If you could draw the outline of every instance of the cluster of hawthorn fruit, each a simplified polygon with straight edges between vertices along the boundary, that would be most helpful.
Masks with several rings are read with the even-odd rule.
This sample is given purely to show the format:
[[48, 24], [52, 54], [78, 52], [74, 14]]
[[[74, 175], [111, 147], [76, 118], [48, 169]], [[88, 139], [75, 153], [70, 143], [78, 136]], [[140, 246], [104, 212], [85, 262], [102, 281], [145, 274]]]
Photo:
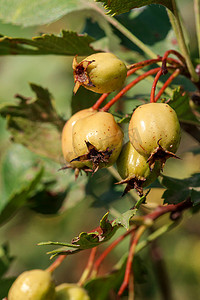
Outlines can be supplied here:
[[[62, 147], [63, 155], [67, 163], [66, 168], [74, 168], [76, 178], [81, 170], [94, 173], [99, 169], [108, 167], [116, 163], [119, 174], [122, 179], [118, 184], [126, 184], [125, 193], [134, 188], [141, 197], [143, 194], [143, 188], [152, 183], [159, 175], [164, 166], [166, 160], [170, 157], [176, 157], [175, 152], [177, 151], [180, 141], [180, 125], [175, 111], [166, 103], [150, 103], [139, 106], [135, 109], [132, 115], [129, 125], [129, 141], [123, 145], [124, 134], [122, 130], [115, 120], [112, 114], [107, 111], [109, 106], [106, 106], [102, 109], [96, 109], [97, 105], [80, 111], [74, 114], [66, 123], [62, 132]], [[90, 56], [78, 63], [75, 56], [73, 63], [75, 85], [74, 92], [76, 92], [80, 85], [97, 93], [103, 94], [100, 102], [110, 93], [121, 88], [127, 76], [127, 68], [125, 64], [113, 54], [109, 53], [98, 53]], [[78, 285], [65, 283], [55, 287], [52, 277], [51, 268], [46, 270], [33, 270], [22, 273], [12, 285], [8, 295], [8, 300], [88, 300], [90, 299], [86, 291]]]
[[[119, 174], [123, 180], [117, 184], [127, 183], [124, 194], [134, 187], [140, 196], [143, 194], [143, 187], [147, 186], [155, 180], [164, 166], [166, 159], [170, 157], [174, 157], [180, 142], [180, 125], [175, 111], [167, 103], [149, 103], [139, 106], [133, 113], [129, 125], [129, 141], [123, 146], [123, 140], [124, 134], [122, 130], [115, 120], [112, 114], [102, 109], [97, 110], [93, 107], [79, 111], [72, 116], [66, 123], [63, 129], [62, 136], [62, 149], [64, 157], [68, 164], [66, 168], [71, 167], [75, 169], [75, 175], [76, 177], [81, 169], [87, 172], [95, 172], [99, 169], [108, 167], [116, 163]], [[75, 93], [81, 84], [88, 89], [98, 93], [109, 93], [121, 88], [126, 78], [127, 72], [127, 68], [125, 64], [113, 54], [109, 53], [97, 53], [86, 58], [78, 64], [75, 57], [73, 65], [75, 84], [74, 91]]]

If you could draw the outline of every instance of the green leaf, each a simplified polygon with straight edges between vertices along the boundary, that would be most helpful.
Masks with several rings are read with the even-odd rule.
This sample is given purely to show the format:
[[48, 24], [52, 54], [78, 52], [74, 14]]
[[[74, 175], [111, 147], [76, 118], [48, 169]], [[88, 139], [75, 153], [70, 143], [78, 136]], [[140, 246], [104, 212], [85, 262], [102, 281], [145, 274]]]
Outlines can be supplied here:
[[20, 100], [18, 105], [7, 106], [3, 106], [0, 110], [0, 114], [7, 119], [8, 128], [12, 135], [13, 141], [21, 144], [25, 146], [32, 151], [38, 154], [52, 159], [58, 162], [60, 161], [60, 157], [62, 157], [61, 148], [61, 131], [64, 125], [64, 121], [60, 118], [55, 110], [54, 105], [54, 101], [51, 95], [48, 90], [34, 84], [30, 84], [31, 88], [35, 93], [36, 97], [34, 100], [18, 95], [17, 96]]
[[4, 223], [20, 208], [25, 205], [31, 193], [36, 187], [37, 185], [40, 181], [43, 174], [43, 168], [42, 168], [37, 172], [36, 172], [33, 178], [29, 179], [28, 183], [26, 182], [23, 187], [11, 195], [3, 204], [0, 208], [0, 224]]
[[111, 0], [113, 1], [107, 0], [94, 0], [97, 2], [103, 2], [104, 4], [104, 8], [107, 9], [109, 14], [116, 15], [124, 13], [129, 11], [132, 9], [140, 7], [151, 4], [160, 4], [164, 6], [173, 11], [173, 7], [172, 2], [171, 0]]
[[96, 51], [89, 44], [95, 40], [86, 34], [82, 35], [78, 35], [76, 32], [68, 31], [63, 30], [60, 36], [52, 34], [44, 34], [38, 37], [34, 37], [31, 39], [19, 38], [15, 38], [4, 36], [0, 36], [0, 49], [1, 47], [0, 55], [14, 55], [18, 54], [23, 55], [46, 55], [50, 54], [59, 55], [67, 55], [71, 56], [80, 55], [88, 55], [93, 53]]
[[88, 8], [88, 1], [86, 2], [82, 0], [39, 0], [29, 1], [31, 0], [25, 0], [21, 1], [17, 0], [0, 0], [0, 19], [5, 23], [9, 23], [21, 25], [26, 26], [40, 25], [50, 23], [75, 10], [79, 10], [85, 7]]
[[129, 210], [124, 213], [113, 221], [112, 225], [116, 225], [123, 226], [127, 231], [129, 228], [130, 219], [136, 214], [137, 210], [138, 209], [131, 209], [133, 210]]
[[100, 243], [105, 242], [111, 238], [115, 233], [118, 227], [119, 226], [113, 225], [107, 220], [108, 216], [108, 213], [106, 213], [103, 217], [100, 222], [100, 233], [98, 232], [89, 232], [91, 233], [82, 232], [79, 236], [74, 238], [72, 242], [72, 244], [77, 245], [79, 245], [81, 249], [88, 249], [99, 245]]
[[[9, 278], [1, 278], [0, 281], [0, 299], [2, 299], [3, 300], [4, 298], [5, 297], [7, 296], [10, 288], [13, 283], [16, 279], [16, 277], [11, 277]], [[6, 299], [8, 298], [5, 298], [5, 300]]]
[[9, 249], [9, 248], [8, 244], [2, 244], [4, 245], [0, 246], [0, 277], [2, 277], [6, 272], [9, 268], [12, 261], [13, 261], [14, 257], [12, 256], [10, 256]]
[[200, 124], [200, 122], [193, 113], [190, 106], [189, 102], [190, 98], [188, 93], [184, 91], [185, 92], [181, 91], [181, 89], [179, 86], [173, 93], [172, 99], [169, 103], [169, 104], [176, 112], [178, 117], [181, 122], [186, 123], [197, 125], [199, 126]]
[[[50, 242], [42, 242], [38, 244], [41, 245], [56, 245], [63, 246], [65, 247], [59, 249], [48, 252], [48, 254], [52, 254], [51, 258], [62, 254], [74, 254], [79, 251], [92, 248], [98, 246], [112, 238], [115, 233], [119, 227], [119, 225], [115, 224], [114, 225], [107, 219], [108, 217], [108, 213], [106, 213], [103, 217], [100, 222], [100, 225], [97, 230], [90, 232], [84, 232], [80, 233], [78, 237], [73, 238], [71, 244], [67, 243], [57, 242], [48, 241]], [[75, 250], [73, 249], [69, 249], [71, 248], [75, 248]]]
[[185, 200], [190, 197], [192, 202], [194, 206], [200, 204], [200, 173], [196, 173], [191, 176], [191, 177], [184, 179], [178, 179], [165, 176], [163, 176], [162, 181], [162, 185], [167, 188], [162, 197], [163, 199], [164, 197], [164, 203], [172, 204], [176, 204], [181, 202]]

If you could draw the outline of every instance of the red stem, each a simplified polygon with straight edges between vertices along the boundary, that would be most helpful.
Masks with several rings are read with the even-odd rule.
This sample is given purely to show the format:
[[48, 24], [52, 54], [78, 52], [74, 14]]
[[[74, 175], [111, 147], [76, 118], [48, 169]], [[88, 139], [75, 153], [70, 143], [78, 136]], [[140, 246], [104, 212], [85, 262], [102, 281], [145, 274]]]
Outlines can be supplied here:
[[151, 103], [155, 102], [155, 92], [157, 83], [159, 79], [163, 73], [163, 71], [161, 67], [156, 75], [152, 86], [150, 98], [150, 103]]
[[[129, 76], [128, 74], [132, 74], [131, 71], [134, 71], [135, 68], [140, 69], [144, 67], [152, 64], [155, 63], [161, 62], [163, 59], [163, 57], [159, 57], [156, 59], [151, 59], [143, 61], [133, 64], [129, 66], [128, 67], [129, 71], [127, 73], [127, 76]], [[178, 60], [171, 58], [165, 57], [165, 60], [169, 63], [173, 65], [179, 66], [183, 64]]]
[[47, 271], [52, 273], [56, 268], [60, 266], [60, 265], [67, 256], [65, 255], [60, 255], [50, 266], [46, 269]]
[[89, 276], [93, 266], [95, 257], [97, 251], [97, 247], [93, 247], [95, 248], [92, 248], [90, 254], [87, 265], [78, 283], [79, 286], [82, 286], [85, 282]]
[[157, 102], [158, 100], [164, 92], [165, 90], [170, 84], [180, 73], [181, 72], [180, 69], [176, 69], [172, 74], [166, 81], [162, 87], [159, 91], [154, 100], [154, 102]]
[[[170, 50], [166, 52], [165, 53], [163, 57], [159, 57], [156, 59], [151, 59], [139, 62], [128, 66], [127, 77], [128, 77], [133, 74], [140, 69], [141, 69], [146, 66], [163, 61], [163, 60], [177, 67], [184, 64], [181, 62], [185, 60], [184, 59], [181, 54], [174, 50]], [[101, 95], [101, 96], [93, 106], [92, 109], [95, 110], [99, 109], [100, 106], [107, 97], [109, 94], [110, 93], [105, 93]], [[181, 61], [172, 58], [168, 58], [168, 55], [171, 53], [176, 54], [180, 59]]]
[[92, 107], [93, 110], [97, 110], [105, 99], [106, 99], [109, 94], [110, 93], [105, 93], [101, 95], [101, 96], [97, 101]]
[[186, 209], [192, 207], [193, 203], [192, 203], [189, 198], [188, 200], [182, 202], [177, 204], [169, 204], [166, 206], [159, 206], [151, 213], [144, 216], [142, 217], [145, 219], [149, 219], [154, 220], [163, 215], [164, 214], [171, 212], [171, 213], [176, 212], [181, 212]]
[[121, 296], [128, 285], [132, 268], [132, 264], [135, 251], [135, 248], [141, 236], [144, 231], [145, 227], [144, 226], [140, 226], [137, 231], [134, 238], [130, 248], [128, 257], [126, 267], [124, 279], [122, 284], [118, 292], [118, 296], [120, 297]]
[[95, 274], [97, 274], [99, 270], [99, 268], [102, 262], [111, 251], [121, 242], [124, 238], [130, 234], [135, 231], [135, 227], [133, 228], [132, 228], [119, 237], [109, 245], [106, 249], [99, 257], [96, 261], [94, 265], [94, 270]]
[[159, 68], [152, 69], [139, 76], [134, 80], [126, 86], [112, 99], [100, 110], [103, 111], [108, 111], [112, 105], [116, 102], [129, 90], [139, 82], [145, 78], [156, 73], [160, 70], [160, 66]]
[[171, 50], [166, 51], [163, 56], [162, 61], [167, 60], [167, 58], [170, 54], [174, 54], [175, 55], [180, 59], [181, 63], [185, 68], [186, 65], [185, 58], [178, 52], [175, 50], [171, 49]]

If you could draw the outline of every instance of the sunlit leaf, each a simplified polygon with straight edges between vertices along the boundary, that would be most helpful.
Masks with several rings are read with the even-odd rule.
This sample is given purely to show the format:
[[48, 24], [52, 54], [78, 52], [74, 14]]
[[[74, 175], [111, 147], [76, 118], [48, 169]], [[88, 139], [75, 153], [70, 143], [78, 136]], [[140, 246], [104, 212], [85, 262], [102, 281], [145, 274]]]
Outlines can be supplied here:
[[103, 2], [105, 10], [106, 8], [110, 14], [118, 15], [129, 11], [132, 9], [140, 7], [151, 4], [159, 4], [163, 5], [168, 8], [168, 9], [173, 10], [173, 8], [172, 1], [170, 0], [111, 0], [96, 0], [96, 2]]
[[31, 39], [19, 38], [15, 38], [4, 36], [0, 36], [0, 55], [43, 55], [53, 54], [56, 55], [66, 55], [70, 56], [81, 55], [88, 55], [93, 53], [96, 51], [89, 44], [95, 40], [87, 35], [79, 35], [75, 32], [69, 31], [64, 31], [63, 29], [61, 35], [47, 34], [43, 34], [42, 36], [34, 37]]

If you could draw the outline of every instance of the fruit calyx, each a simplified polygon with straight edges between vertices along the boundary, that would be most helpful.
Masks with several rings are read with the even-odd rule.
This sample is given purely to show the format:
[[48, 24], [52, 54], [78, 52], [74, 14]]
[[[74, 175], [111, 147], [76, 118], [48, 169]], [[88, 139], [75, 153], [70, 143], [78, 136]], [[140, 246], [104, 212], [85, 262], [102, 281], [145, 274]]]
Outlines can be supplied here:
[[148, 159], [147, 162], [149, 165], [150, 170], [152, 171], [155, 165], [155, 162], [158, 161], [161, 163], [161, 171], [163, 171], [164, 166], [167, 159], [172, 157], [177, 159], [181, 159], [179, 157], [174, 154], [174, 153], [164, 149], [160, 144], [160, 140], [161, 140], [160, 138], [157, 142], [158, 146], [151, 154]]
[[122, 197], [127, 194], [130, 190], [135, 189], [139, 196], [142, 197], [143, 195], [143, 187], [142, 187], [144, 183], [146, 180], [146, 178], [142, 177], [138, 178], [137, 176], [133, 176], [132, 178], [128, 178], [124, 180], [122, 180], [119, 182], [115, 183], [116, 185], [123, 184], [127, 184], [127, 185], [122, 195]]
[[[93, 170], [86, 166], [80, 167], [82, 168], [75, 167], [69, 164], [68, 164], [64, 166], [57, 171], [59, 171], [68, 169], [72, 169], [74, 170], [75, 180], [79, 177], [79, 173], [80, 175], [82, 171], [86, 173], [86, 175], [87, 175], [92, 172], [93, 172]], [[81, 160], [77, 160], [76, 158], [71, 161], [71, 162], [75, 161], [79, 161]]]
[[94, 173], [98, 171], [100, 162], [101, 163], [108, 163], [109, 161], [109, 159], [113, 151], [114, 150], [109, 150], [109, 148], [108, 148], [104, 151], [98, 151], [96, 147], [89, 142], [87, 141], [85, 141], [86, 145], [88, 149], [88, 153], [77, 157], [75, 159], [71, 160], [71, 162], [76, 161], [80, 161], [85, 162], [83, 161], [88, 161], [92, 162], [92, 169], [87, 169]]
[[73, 91], [75, 95], [77, 91], [81, 85], [94, 86], [94, 85], [91, 81], [89, 77], [87, 72], [87, 68], [94, 60], [89, 61], [85, 60], [80, 62], [79, 64], [77, 61], [77, 55], [76, 55], [73, 60], [72, 66], [73, 68], [74, 81], [75, 83]]

